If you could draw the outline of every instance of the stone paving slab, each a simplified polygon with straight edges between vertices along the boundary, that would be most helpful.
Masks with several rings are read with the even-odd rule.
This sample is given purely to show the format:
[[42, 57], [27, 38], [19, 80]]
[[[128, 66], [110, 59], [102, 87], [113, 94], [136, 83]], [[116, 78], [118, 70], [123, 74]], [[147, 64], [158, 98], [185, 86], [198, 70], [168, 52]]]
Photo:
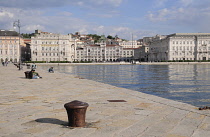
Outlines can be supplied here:
[[[109, 85], [85, 79], [80, 77], [56, 72], [54, 73], [48, 73], [47, 70], [41, 70], [38, 68], [37, 70], [43, 78], [41, 79], [26, 79], [24, 72], [29, 70], [24, 66], [23, 70], [18, 70], [13, 64], [9, 64], [7, 67], [0, 66], [0, 136], [3, 137], [53, 137], [210, 137], [210, 110], [200, 110], [196, 107], [191, 105], [151, 95]], [[68, 127], [68, 119], [64, 104], [74, 100], [79, 100], [88, 103], [89, 107], [87, 108], [86, 117], [87, 126], [83, 128], [74, 128]], [[124, 100], [127, 102], [110, 102], [107, 100]]]

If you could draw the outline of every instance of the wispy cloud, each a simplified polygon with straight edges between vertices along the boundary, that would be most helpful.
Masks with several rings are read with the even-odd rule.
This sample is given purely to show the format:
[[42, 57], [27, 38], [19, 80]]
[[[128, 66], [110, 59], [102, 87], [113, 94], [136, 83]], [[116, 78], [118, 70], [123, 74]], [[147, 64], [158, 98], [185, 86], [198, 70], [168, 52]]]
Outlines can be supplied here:
[[154, 7], [162, 7], [166, 6], [166, 2], [167, 4], [168, 0], [155, 0], [154, 5]]
[[67, 6], [67, 5], [71, 6], [75, 5], [78, 6], [91, 7], [100, 6], [107, 5], [112, 7], [116, 7], [120, 5], [122, 2], [122, 0], [60, 0], [62, 1], [54, 0], [20, 0], [1, 0], [0, 3], [1, 6], [4, 7], [27, 8], [39, 8], [56, 7]]
[[209, 25], [210, 23], [210, 0], [202, 0], [202, 2], [195, 0], [152, 0], [148, 1], [138, 0], [134, 1], [124, 0], [64, 0], [60, 1], [56, 0], [26, 0], [4, 0], [0, 0], [0, 19], [1, 29], [13, 29], [12, 23], [19, 18], [21, 22], [21, 32], [28, 33], [32, 33], [35, 29], [39, 29], [50, 32], [67, 34], [68, 33], [73, 33], [79, 31], [82, 33], [92, 33], [100, 35], [102, 34], [111, 35], [117, 35], [123, 38], [130, 39], [131, 37], [131, 33], [133, 33], [134, 37], [138, 39], [142, 36], [149, 36], [159, 34], [165, 34], [173, 32], [181, 32], [179, 31], [187, 32], [192, 31], [205, 32], [210, 31]]
[[[193, 28], [198, 29], [200, 28], [200, 31], [210, 31], [210, 30], [207, 24], [210, 22], [210, 5], [205, 5], [195, 0], [181, 0], [176, 3], [173, 4], [173, 6], [157, 10], [158, 11], [152, 11], [148, 12], [147, 18], [151, 21], [156, 23], [167, 22], [172, 25], [178, 25], [189, 26]], [[205, 2], [210, 4], [210, 2], [205, 0], [204, 0]], [[206, 29], [204, 29], [200, 26], [205, 26]]]

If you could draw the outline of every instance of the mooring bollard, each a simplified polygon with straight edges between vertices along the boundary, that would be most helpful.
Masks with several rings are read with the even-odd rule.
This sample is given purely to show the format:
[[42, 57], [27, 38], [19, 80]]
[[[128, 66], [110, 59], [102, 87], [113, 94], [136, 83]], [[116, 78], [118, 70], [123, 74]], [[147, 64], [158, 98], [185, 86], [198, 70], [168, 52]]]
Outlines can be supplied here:
[[69, 123], [68, 125], [72, 127], [84, 127], [86, 125], [85, 120], [85, 116], [88, 105], [89, 107], [88, 103], [83, 102], [76, 100], [73, 101], [65, 104], [64, 106], [66, 109], [68, 115], [68, 119]]
[[25, 72], [25, 76], [26, 78], [30, 78], [29, 73], [31, 72], [29, 71], [25, 71], [24, 74]]

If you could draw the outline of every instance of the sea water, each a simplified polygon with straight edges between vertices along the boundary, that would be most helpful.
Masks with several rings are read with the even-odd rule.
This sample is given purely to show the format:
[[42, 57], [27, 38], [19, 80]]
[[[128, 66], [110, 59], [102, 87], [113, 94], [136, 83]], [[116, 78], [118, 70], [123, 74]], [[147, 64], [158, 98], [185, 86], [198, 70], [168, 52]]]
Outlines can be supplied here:
[[[119, 87], [126, 88], [149, 94], [187, 103], [191, 104], [198, 107], [210, 106], [210, 65], [204, 64], [197, 64], [195, 65], [188, 64], [184, 65], [71, 65], [65, 66], [61, 65], [57, 66], [53, 66], [55, 71], [63, 73], [76, 75], [84, 78], [89, 79], [100, 82], [105, 83]], [[39, 66], [44, 69], [48, 70], [49, 66]]]

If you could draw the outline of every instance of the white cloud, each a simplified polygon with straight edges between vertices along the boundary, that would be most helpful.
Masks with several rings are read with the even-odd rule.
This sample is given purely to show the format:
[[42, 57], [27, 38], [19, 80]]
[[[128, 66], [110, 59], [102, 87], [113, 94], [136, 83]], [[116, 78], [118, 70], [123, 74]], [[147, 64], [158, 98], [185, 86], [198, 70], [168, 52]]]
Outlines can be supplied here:
[[14, 14], [6, 11], [0, 11], [0, 19], [2, 19], [6, 17], [13, 18], [14, 16]]
[[165, 4], [169, 1], [167, 0], [155, 0], [155, 2], [154, 6], [157, 7], [161, 7], [165, 6]]
[[55, 15], [57, 16], [72, 16], [72, 13], [65, 11], [61, 12], [60, 12]]
[[4, 7], [22, 8], [26, 9], [37, 8], [53, 7], [69, 6], [75, 5], [80, 6], [82, 6], [94, 8], [101, 8], [103, 6], [108, 6], [115, 7], [119, 6], [122, 2], [124, 0], [64, 0], [60, 1], [56, 0], [27, 0], [27, 2], [24, 0], [1, 0], [0, 3], [1, 6]]
[[45, 27], [41, 25], [37, 24], [38, 25], [28, 25], [24, 26], [24, 30], [27, 32], [35, 32], [33, 31], [38, 29], [41, 30], [45, 30]]
[[165, 9], [162, 9], [158, 11], [155, 13], [150, 12], [147, 17], [150, 18], [148, 19], [154, 22], [157, 21], [165, 21], [169, 19], [171, 17], [169, 17], [171, 14], [171, 10], [170, 12], [167, 8], [163, 8]]
[[[115, 36], [116, 35], [117, 35], [122, 38], [127, 39], [131, 39], [131, 34], [127, 32], [134, 32], [134, 38], [140, 38], [141, 35], [142, 37], [142, 32], [138, 32], [127, 27], [121, 27], [120, 25], [116, 26], [108, 26], [90, 22], [76, 17], [70, 12], [66, 11], [56, 12], [54, 14], [46, 15], [52, 11], [49, 8], [47, 11], [39, 9], [40, 10], [34, 9], [30, 9], [24, 10], [16, 8], [4, 8], [6, 7], [2, 8], [2, 13], [0, 13], [0, 14], [4, 17], [2, 21], [0, 17], [0, 23], [4, 30], [5, 29], [10, 29], [14, 27], [12, 25], [15, 20], [19, 19], [21, 24], [21, 33], [32, 33], [37, 29], [48, 32], [66, 34], [70, 33], [79, 32], [85, 34], [95, 34], [102, 35], [102, 34]], [[118, 15], [118, 12], [114, 11], [109, 11], [109, 13]], [[3, 16], [4, 15], [5, 15], [8, 14], [11, 16]], [[146, 35], [144, 32], [144, 36]]]
[[[186, 29], [196, 32], [209, 32], [210, 30], [210, 28], [208, 24], [210, 23], [210, 1], [208, 0], [203, 0], [202, 2], [195, 0], [178, 0], [180, 1], [176, 2], [170, 6], [167, 6], [167, 8], [165, 8], [148, 12], [148, 15], [146, 16], [149, 21], [154, 22], [157, 26], [157, 24], [163, 27], [164, 25], [166, 29], [167, 28], [171, 28], [169, 26], [173, 27], [171, 29], [171, 30], [180, 31], [185, 31], [186, 33]], [[184, 28], [185, 29], [180, 29], [180, 28]]]
[[194, 2], [194, 0], [180, 0], [180, 3], [184, 6], [188, 6]]
[[99, 29], [104, 29], [104, 25], [103, 27], [102, 25], [97, 28]]
[[90, 2], [91, 3], [97, 5], [101, 5], [108, 4], [116, 7], [120, 5], [122, 2], [122, 0], [89, 0]]
[[94, 12], [95, 13], [90, 13], [87, 15], [101, 18], [111, 18], [119, 16], [121, 14], [117, 11], [111, 11], [113, 10], [109, 11], [102, 13], [104, 12], [100, 13]]

